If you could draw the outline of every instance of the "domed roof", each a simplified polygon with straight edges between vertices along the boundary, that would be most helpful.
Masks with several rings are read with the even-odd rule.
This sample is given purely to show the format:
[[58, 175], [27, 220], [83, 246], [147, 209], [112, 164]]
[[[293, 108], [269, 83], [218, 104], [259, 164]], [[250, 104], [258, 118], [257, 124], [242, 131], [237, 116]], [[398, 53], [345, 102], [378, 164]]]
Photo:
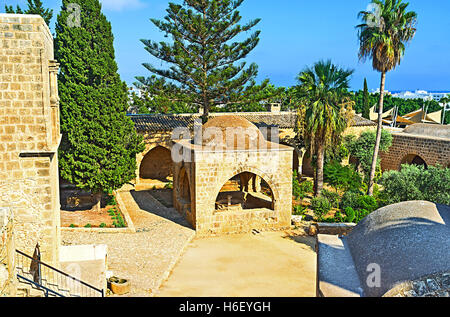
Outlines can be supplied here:
[[417, 135], [429, 136], [431, 137], [446, 138], [450, 139], [450, 125], [427, 124], [423, 123], [419, 123], [406, 127], [403, 132], [405, 133]]
[[195, 139], [197, 144], [201, 144], [205, 146], [212, 147], [216, 149], [255, 149], [261, 147], [263, 143], [267, 143], [261, 131], [252, 123], [243, 117], [234, 115], [220, 115], [209, 120], [201, 127], [201, 137], [197, 134]]
[[[441, 205], [423, 201], [408, 201], [383, 207], [369, 215], [356, 226], [347, 237], [351, 253], [366, 296], [381, 296], [400, 282], [407, 281], [412, 281], [430, 274], [450, 271], [450, 219], [450, 206]], [[375, 263], [381, 267], [381, 288], [371, 288], [366, 285], [367, 269], [371, 263]]]

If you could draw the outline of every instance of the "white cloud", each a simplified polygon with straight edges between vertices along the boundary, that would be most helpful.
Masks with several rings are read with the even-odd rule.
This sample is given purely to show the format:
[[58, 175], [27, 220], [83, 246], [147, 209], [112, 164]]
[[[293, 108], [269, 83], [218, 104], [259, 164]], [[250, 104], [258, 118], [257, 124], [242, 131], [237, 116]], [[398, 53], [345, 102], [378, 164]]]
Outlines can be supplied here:
[[100, 0], [104, 9], [115, 11], [119, 11], [141, 8], [146, 5], [140, 0]]

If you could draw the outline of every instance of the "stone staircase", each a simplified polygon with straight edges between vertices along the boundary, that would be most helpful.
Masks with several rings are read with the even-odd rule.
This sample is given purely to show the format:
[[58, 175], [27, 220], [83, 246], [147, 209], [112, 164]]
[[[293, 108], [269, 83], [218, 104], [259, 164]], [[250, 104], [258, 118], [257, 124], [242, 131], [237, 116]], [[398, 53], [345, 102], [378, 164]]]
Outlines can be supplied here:
[[[92, 286], [72, 276], [38, 260], [31, 257], [20, 251], [16, 250], [16, 276], [17, 280], [16, 297], [104, 297], [103, 291]], [[40, 280], [35, 279], [35, 272], [39, 272]]]
[[[46, 297], [46, 291], [44, 288], [40, 288], [36, 285], [20, 277], [17, 277], [18, 282], [17, 286], [16, 295], [18, 297]], [[77, 292], [72, 293], [69, 287], [64, 287], [52, 281], [47, 280], [46, 278], [42, 278], [41, 285], [50, 290], [47, 295], [50, 297], [81, 297]], [[32, 274], [25, 272], [21, 268], [17, 268], [17, 274], [33, 282], [33, 278]]]

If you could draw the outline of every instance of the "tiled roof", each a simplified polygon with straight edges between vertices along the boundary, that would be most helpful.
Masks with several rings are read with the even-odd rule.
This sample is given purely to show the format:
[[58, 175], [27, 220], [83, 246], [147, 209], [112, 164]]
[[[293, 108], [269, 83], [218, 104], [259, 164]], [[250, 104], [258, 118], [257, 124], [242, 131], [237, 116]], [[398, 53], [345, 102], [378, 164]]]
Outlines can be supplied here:
[[[134, 115], [128, 115], [135, 124], [136, 129], [141, 132], [148, 131], [171, 131], [178, 127], [187, 127], [192, 130], [195, 119], [200, 120], [201, 115], [197, 113], [195, 114], [156, 114]], [[214, 117], [224, 115], [237, 115], [242, 116], [259, 127], [264, 126], [277, 126], [280, 128], [294, 128], [297, 120], [297, 114], [294, 112], [249, 112], [247, 113], [212, 113], [210, 117]], [[372, 126], [377, 125], [373, 122], [356, 115], [355, 114], [353, 126]]]

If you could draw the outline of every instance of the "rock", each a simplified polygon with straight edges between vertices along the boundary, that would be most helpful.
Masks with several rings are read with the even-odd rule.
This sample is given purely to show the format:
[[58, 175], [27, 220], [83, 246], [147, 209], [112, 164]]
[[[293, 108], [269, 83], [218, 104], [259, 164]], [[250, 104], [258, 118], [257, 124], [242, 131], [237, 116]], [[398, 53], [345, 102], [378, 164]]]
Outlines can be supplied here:
[[309, 232], [307, 233], [311, 236], [313, 236], [317, 235], [318, 230], [317, 229], [316, 225], [315, 224], [311, 224], [309, 228]]

